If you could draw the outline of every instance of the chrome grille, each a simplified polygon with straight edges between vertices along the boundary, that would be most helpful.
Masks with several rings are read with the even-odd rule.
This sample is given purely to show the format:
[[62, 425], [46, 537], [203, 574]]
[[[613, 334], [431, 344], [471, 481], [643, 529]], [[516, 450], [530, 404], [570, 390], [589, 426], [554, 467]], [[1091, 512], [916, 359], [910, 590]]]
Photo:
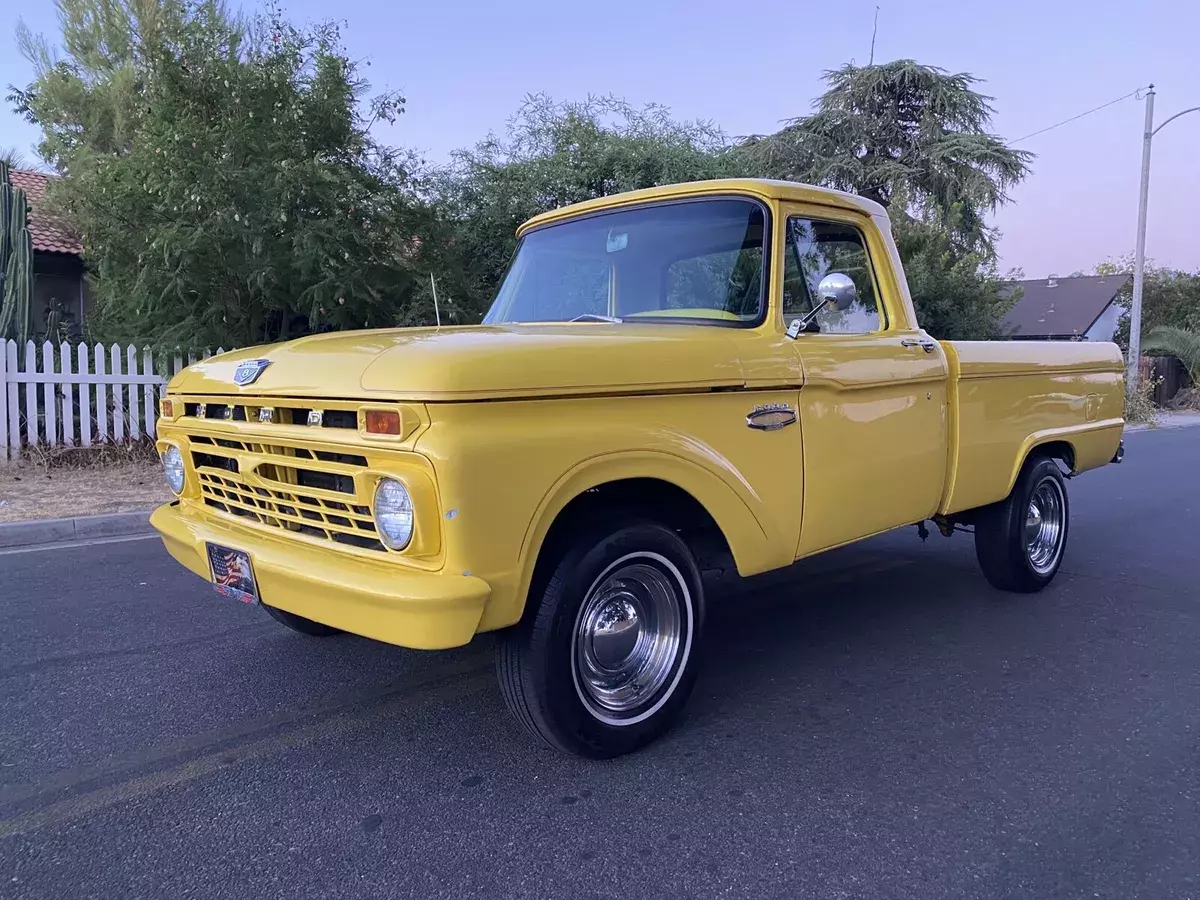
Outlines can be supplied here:
[[365, 456], [335, 449], [323, 450], [294, 445], [279, 437], [266, 442], [242, 435], [230, 437], [189, 433], [191, 465], [196, 475], [202, 500], [210, 509], [257, 525], [370, 551], [387, 552], [379, 540], [368, 498], [360, 498], [355, 476], [368, 465]]
[[379, 539], [369, 507], [357, 503], [334, 500], [308, 493], [252, 485], [235, 473], [205, 467], [196, 471], [205, 504], [224, 513], [248, 519], [261, 525], [290, 531], [369, 550], [386, 551]]
[[207, 445], [225, 450], [242, 451], [262, 455], [283, 457], [290, 462], [301, 460], [312, 460], [355, 467], [365, 467], [367, 463], [366, 458], [360, 455], [334, 451], [312, 450], [302, 447], [199, 435], [190, 435], [189, 439], [193, 445]]

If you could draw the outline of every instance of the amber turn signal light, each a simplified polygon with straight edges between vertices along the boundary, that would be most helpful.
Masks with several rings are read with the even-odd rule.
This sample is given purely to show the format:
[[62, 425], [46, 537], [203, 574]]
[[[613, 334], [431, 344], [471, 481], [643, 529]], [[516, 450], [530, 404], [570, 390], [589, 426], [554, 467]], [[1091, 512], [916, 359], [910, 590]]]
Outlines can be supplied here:
[[160, 416], [169, 419], [175, 417], [175, 400], [168, 398], [163, 398], [160, 402]]
[[399, 435], [401, 423], [399, 412], [391, 410], [367, 410], [365, 414], [366, 433], [392, 435]]

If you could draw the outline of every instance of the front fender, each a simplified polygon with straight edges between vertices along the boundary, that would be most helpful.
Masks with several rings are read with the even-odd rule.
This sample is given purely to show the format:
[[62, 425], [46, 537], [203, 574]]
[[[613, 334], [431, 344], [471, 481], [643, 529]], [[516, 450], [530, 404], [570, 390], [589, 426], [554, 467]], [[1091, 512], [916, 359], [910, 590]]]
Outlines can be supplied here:
[[[771, 522], [764, 501], [727, 461], [712, 457], [704, 463], [666, 452], [645, 450], [608, 453], [582, 461], [563, 474], [550, 488], [540, 502], [522, 541], [520, 577], [516, 598], [524, 599], [527, 595], [541, 548], [554, 521], [568, 504], [587, 490], [613, 482], [634, 479], [653, 479], [666, 482], [685, 491], [704, 507], [723, 533], [740, 574], [746, 576], [788, 565], [793, 561], [793, 541]], [[480, 630], [512, 624], [520, 618], [523, 607], [522, 601], [516, 609], [504, 609], [490, 603]]]
[[800, 428], [765, 431], [747, 427], [747, 414], [763, 403], [796, 403], [796, 392], [760, 391], [511, 403], [445, 404], [432, 409], [430, 427], [422, 434], [417, 451], [429, 457], [436, 469], [448, 568], [482, 577], [493, 590], [479, 630], [506, 627], [520, 619], [543, 541], [562, 509], [585, 491], [614, 481], [657, 479], [687, 493], [704, 508], [724, 534], [739, 572], [748, 575], [791, 564], [794, 558], [802, 501], [803, 472]]

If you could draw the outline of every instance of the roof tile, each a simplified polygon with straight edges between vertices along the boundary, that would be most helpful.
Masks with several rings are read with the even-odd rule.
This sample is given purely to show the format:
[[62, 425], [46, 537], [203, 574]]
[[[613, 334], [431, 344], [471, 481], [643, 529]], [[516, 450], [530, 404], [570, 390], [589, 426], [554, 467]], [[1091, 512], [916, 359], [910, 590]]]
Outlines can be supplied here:
[[29, 228], [31, 233], [33, 249], [37, 251], [63, 253], [81, 256], [83, 249], [79, 236], [59, 221], [41, 211], [45, 198], [46, 187], [50, 179], [56, 176], [29, 170], [11, 169], [10, 180], [14, 188], [25, 189], [30, 207]]

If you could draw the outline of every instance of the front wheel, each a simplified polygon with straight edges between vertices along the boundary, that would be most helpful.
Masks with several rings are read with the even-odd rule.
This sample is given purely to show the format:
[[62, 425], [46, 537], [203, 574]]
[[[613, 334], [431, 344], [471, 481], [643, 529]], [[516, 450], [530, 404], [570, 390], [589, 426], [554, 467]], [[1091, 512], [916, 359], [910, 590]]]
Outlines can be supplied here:
[[1069, 524], [1069, 506], [1064, 479], [1054, 459], [1040, 457], [1029, 461], [1020, 474], [1009, 496], [1001, 502], [980, 510], [975, 521], [975, 543], [977, 558], [986, 578], [993, 586], [1003, 590], [1028, 593], [1039, 591], [1049, 584], [1059, 569], [1066, 544]]
[[672, 530], [655, 523], [646, 523], [582, 533], [567, 542], [540, 594], [529, 598], [531, 605], [521, 623], [498, 636], [496, 657], [499, 682], [509, 710], [529, 732], [559, 750], [594, 758], [612, 758], [641, 748], [665, 731], [683, 708], [695, 681], [704, 608], [700, 575], [689, 548]]

